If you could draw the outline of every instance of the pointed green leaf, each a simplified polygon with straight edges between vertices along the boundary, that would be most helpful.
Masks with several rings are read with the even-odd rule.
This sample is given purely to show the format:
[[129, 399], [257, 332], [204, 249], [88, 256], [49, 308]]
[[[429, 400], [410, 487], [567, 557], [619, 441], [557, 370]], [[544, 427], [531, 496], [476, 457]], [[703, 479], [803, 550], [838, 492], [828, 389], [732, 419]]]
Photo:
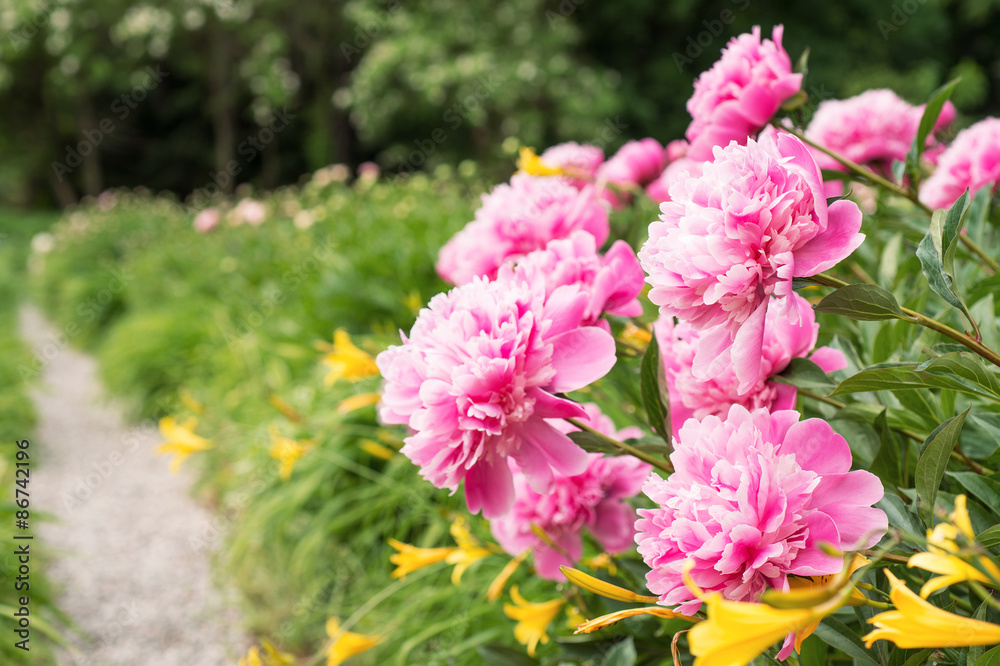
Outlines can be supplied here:
[[604, 666], [634, 666], [637, 661], [637, 654], [633, 637], [629, 636], [617, 643], [608, 651], [604, 661]]
[[[907, 158], [907, 171], [919, 179], [919, 167], [920, 159], [925, 149], [927, 137], [931, 134], [945, 104], [961, 79], [956, 78], [937, 89], [931, 96], [927, 103], [919, 124], [917, 133], [910, 148]], [[920, 183], [915, 179], [912, 186], [916, 188]]]
[[815, 308], [817, 312], [822, 312], [841, 315], [858, 320], [865, 320], [910, 319], [903, 312], [892, 293], [876, 285], [860, 284], [853, 284], [838, 289], [825, 297]]
[[947, 472], [947, 476], [955, 480], [973, 496], [979, 500], [998, 517], [1000, 517], [1000, 482], [968, 470], [967, 472]]
[[931, 289], [939, 296], [954, 307], [960, 310], [974, 328], [975, 323], [955, 284], [954, 269], [954, 257], [960, 232], [969, 204], [968, 190], [953, 205], [947, 213], [935, 211], [928, 231], [918, 246], [916, 253]]
[[649, 423], [652, 429], [669, 444], [671, 443], [672, 426], [670, 422], [669, 405], [669, 399], [667, 391], [663, 365], [660, 359], [657, 340], [653, 335], [641, 363], [640, 374], [640, 392]]
[[888, 426], [887, 409], [884, 409], [875, 422], [875, 429], [880, 439], [880, 448], [870, 467], [870, 471], [884, 481], [893, 485], [898, 485], [902, 482], [900, 470], [900, 457], [899, 452], [900, 444], [894, 431]]
[[985, 392], [1000, 399], [1000, 377], [984, 365], [978, 356], [969, 352], [950, 352], [917, 367], [916, 371], [936, 375], [949, 375], [961, 378], [967, 383], [980, 388]]
[[937, 494], [944, 476], [951, 453], [958, 442], [960, 433], [969, 409], [967, 408], [964, 412], [947, 420], [928, 437], [916, 466], [915, 487], [919, 502], [920, 514], [926, 524], [930, 525]]
[[794, 358], [786, 369], [772, 378], [776, 381], [792, 385], [801, 388], [819, 391], [825, 394], [835, 387], [835, 382], [829, 378], [823, 369], [814, 362], [806, 358]]
[[975, 662], [975, 666], [1000, 666], [1000, 646], [991, 649], [987, 652]]
[[824, 619], [816, 629], [814, 633], [826, 643], [854, 658], [856, 663], [879, 666], [877, 661], [873, 657], [871, 652], [865, 648], [859, 636], [853, 631], [838, 620], [829, 617]]

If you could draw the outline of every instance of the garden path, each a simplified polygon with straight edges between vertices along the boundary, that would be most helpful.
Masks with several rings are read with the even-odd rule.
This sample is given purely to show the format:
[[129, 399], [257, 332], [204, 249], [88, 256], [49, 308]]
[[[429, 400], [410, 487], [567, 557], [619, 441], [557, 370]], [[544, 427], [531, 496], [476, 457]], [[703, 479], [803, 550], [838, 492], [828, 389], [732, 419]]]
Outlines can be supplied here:
[[33, 524], [52, 557], [45, 565], [47, 574], [59, 589], [58, 603], [80, 630], [72, 651], [61, 651], [59, 663], [71, 666], [217, 666], [234, 664], [249, 645], [239, 625], [239, 615], [213, 582], [210, 567], [211, 549], [199, 535], [218, 533], [212, 527], [213, 516], [189, 497], [190, 475], [168, 473], [168, 458], [154, 454], [154, 447], [161, 439], [153, 422], [129, 426], [120, 408], [105, 401], [93, 359], [67, 346], [36, 307], [26, 306], [21, 311], [21, 333], [31, 348], [48, 358], [32, 396], [40, 419], [32, 445], [37, 465], [30, 482], [32, 515], [45, 510], [55, 519]]

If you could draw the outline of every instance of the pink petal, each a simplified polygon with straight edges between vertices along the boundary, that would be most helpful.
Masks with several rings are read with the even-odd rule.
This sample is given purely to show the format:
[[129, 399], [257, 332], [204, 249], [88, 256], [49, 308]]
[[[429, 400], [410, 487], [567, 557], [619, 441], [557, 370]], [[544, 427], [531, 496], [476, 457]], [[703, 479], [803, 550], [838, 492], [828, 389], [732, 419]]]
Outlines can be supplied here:
[[615, 364], [616, 360], [614, 339], [609, 333], [596, 327], [585, 327], [569, 331], [551, 339], [554, 348], [551, 363], [557, 374], [549, 386], [549, 390], [558, 393], [576, 390], [588, 385], [607, 374]]
[[[572, 476], [583, 473], [587, 468], [589, 461], [589, 454], [572, 441], [567, 435], [560, 432], [538, 417], [525, 422], [517, 431], [522, 438], [522, 452], [527, 447], [535, 447], [544, 455], [553, 469], [566, 476]], [[520, 466], [520, 453], [513, 455]], [[524, 474], [528, 476], [526, 469]]]
[[808, 358], [818, 365], [824, 372], [828, 373], [843, 369], [847, 367], [847, 360], [845, 355], [841, 351], [831, 347], [824, 346], [816, 349]]
[[629, 504], [623, 501], [603, 501], [597, 508], [595, 522], [589, 526], [590, 532], [601, 544], [608, 553], [615, 554], [631, 549], [634, 543], [636, 514]]
[[808, 277], [826, 270], [834, 266], [851, 254], [865, 240], [865, 235], [860, 233], [862, 214], [856, 203], [843, 199], [832, 204], [828, 210], [827, 229], [794, 251], [796, 275]]
[[502, 517], [512, 508], [515, 499], [512, 475], [505, 460], [497, 459], [493, 465], [485, 458], [481, 458], [468, 472], [465, 478], [465, 490], [467, 506], [471, 513], [476, 514], [481, 510], [484, 517], [490, 520]]
[[733, 341], [731, 356], [735, 375], [739, 381], [737, 392], [741, 395], [748, 393], [756, 384], [760, 374], [761, 366], [761, 357], [767, 308], [769, 299], [760, 304], [756, 309], [739, 328]]
[[794, 453], [799, 466], [821, 475], [846, 473], [850, 468], [852, 459], [850, 449], [845, 439], [834, 431], [828, 423], [816, 417], [796, 423], [789, 428], [781, 444], [781, 454]]

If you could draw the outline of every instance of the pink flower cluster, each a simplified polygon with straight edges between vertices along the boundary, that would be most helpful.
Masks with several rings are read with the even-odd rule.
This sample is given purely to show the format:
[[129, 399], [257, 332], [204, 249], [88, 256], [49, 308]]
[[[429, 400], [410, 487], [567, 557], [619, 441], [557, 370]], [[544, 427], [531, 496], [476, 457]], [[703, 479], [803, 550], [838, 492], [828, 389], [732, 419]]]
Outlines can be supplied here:
[[[512, 555], [519, 555], [528, 549], [532, 550], [535, 568], [539, 576], [552, 580], [564, 580], [558, 567], [574, 565], [582, 555], [582, 531], [585, 527], [608, 552], [614, 554], [627, 550], [633, 545], [635, 512], [624, 499], [638, 495], [652, 466], [630, 457], [606, 457], [600, 454], [589, 454], [589, 461], [585, 470], [580, 474], [569, 476], [557, 474], [551, 491], [547, 493], [536, 492], [515, 463], [511, 462], [516, 497], [512, 511], [503, 517], [491, 522], [491, 530], [501, 547]], [[596, 404], [582, 404], [587, 414], [585, 419], [590, 426], [603, 433], [620, 440], [642, 436], [637, 427], [617, 431], [609, 418], [601, 413]], [[576, 429], [564, 421], [551, 421], [552, 426], [564, 433]], [[532, 528], [539, 528], [558, 549], [551, 547]]]
[[733, 142], [725, 148], [716, 148], [714, 162], [702, 164], [702, 175], [677, 179], [671, 188], [672, 201], [662, 204], [660, 219], [649, 226], [649, 237], [638, 255], [652, 288], [648, 296], [664, 316], [675, 316], [701, 333], [691, 372], [699, 379], [711, 379], [731, 364], [741, 394], [748, 392], [759, 381], [766, 316], [771, 307], [795, 324], [797, 312], [791, 299], [793, 277], [814, 275], [837, 264], [861, 244], [861, 213], [856, 204], [845, 199], [827, 206], [818, 165], [803, 143], [791, 135], [765, 131], [757, 141], [748, 140], [746, 147]]
[[603, 325], [607, 330], [607, 324], [599, 319], [603, 313], [626, 317], [642, 315], [642, 307], [637, 298], [643, 287], [645, 275], [631, 247], [623, 241], [616, 241], [603, 257], [597, 252], [597, 244], [593, 236], [583, 231], [575, 231], [567, 238], [549, 242], [545, 249], [533, 252], [516, 262], [515, 272], [532, 281], [539, 280], [546, 284], [548, 294], [565, 285], [577, 285], [589, 296], [583, 319], [583, 325]]
[[[873, 164], [884, 174], [890, 173], [893, 160], [904, 161], [916, 134], [925, 106], [912, 106], [889, 89], [874, 89], [845, 100], [827, 100], [819, 105], [806, 131], [806, 135], [809, 139], [826, 147], [859, 164]], [[949, 101], [942, 110], [934, 129], [938, 132], [952, 123], [956, 114], [954, 107]], [[820, 168], [842, 170], [842, 166], [834, 159], [816, 150], [815, 155]], [[928, 138], [928, 147], [935, 147], [936, 141], [931, 134]]]
[[731, 366], [727, 366], [718, 376], [705, 381], [695, 378], [692, 369], [700, 334], [686, 323], [674, 324], [672, 317], [661, 317], [653, 326], [663, 362], [670, 403], [670, 414], [675, 438], [688, 418], [703, 419], [706, 415], [725, 416], [733, 405], [740, 405], [750, 410], [766, 408], [772, 411], [794, 409], [797, 395], [796, 387], [771, 379], [787, 367], [793, 358], [805, 357], [811, 353], [810, 359], [828, 373], [847, 367], [846, 357], [838, 350], [827, 347], [815, 348], [819, 329], [810, 303], [794, 293], [790, 297], [797, 316], [790, 319], [778, 316], [777, 309], [769, 309], [765, 321], [759, 378], [748, 392], [739, 393], [739, 384]]
[[506, 265], [494, 282], [481, 277], [434, 298], [420, 314], [404, 344], [390, 347], [375, 359], [385, 381], [379, 416], [385, 423], [407, 424], [415, 433], [407, 437], [402, 452], [421, 468], [421, 475], [437, 487], [455, 490], [464, 481], [468, 509], [493, 520], [507, 513], [514, 504], [514, 483], [507, 459], [513, 459], [531, 487], [540, 494], [551, 492], [556, 474], [570, 476], [583, 473], [590, 460], [585, 452], [546, 420], [585, 416], [584, 410], [576, 403], [556, 395], [581, 388], [605, 375], [615, 363], [615, 342], [609, 333], [596, 326], [581, 326], [590, 298], [579, 284], [566, 284], [549, 292], [544, 280], [527, 278]]
[[704, 591], [719, 591], [729, 600], [756, 600], [768, 588], [787, 590], [787, 575], [813, 576], [839, 573], [844, 559], [824, 553], [818, 546], [823, 542], [840, 549], [868, 548], [877, 543], [888, 527], [885, 513], [870, 506], [882, 498], [884, 491], [879, 478], [866, 471], [851, 471], [851, 453], [846, 441], [821, 419], [800, 420], [797, 411], [750, 410], [734, 404], [724, 420], [712, 415], [698, 421], [692, 418], [682, 427], [670, 458], [676, 471], [667, 481], [651, 474], [643, 490], [660, 508], [639, 511], [636, 540], [639, 552], [650, 569], [646, 585], [664, 603], [690, 615], [702, 605], [681, 580], [686, 561], [694, 563], [690, 576]]
[[920, 200], [932, 208], [949, 208], [968, 188], [972, 194], [984, 187], [995, 189], [1000, 179], [1000, 119], [990, 117], [977, 123], [959, 133], [952, 144], [940, 155], [936, 171], [925, 181], [920, 191]]
[[701, 161], [712, 159], [714, 146], [727, 146], [732, 140], [743, 145], [769, 122], [784, 101], [796, 94], [801, 88], [802, 75], [793, 73], [790, 57], [782, 46], [783, 25], [774, 26], [772, 40], [762, 39], [760, 27], [756, 25], [750, 33], [733, 38], [722, 52], [721, 58], [695, 81], [693, 94], [687, 103], [687, 110], [693, 118], [685, 134], [691, 145], [687, 153], [690, 158]]
[[578, 189], [566, 179], [515, 174], [509, 184], [498, 185], [487, 195], [483, 195], [483, 202], [473, 221], [451, 239], [441, 250], [436, 268], [439, 275], [452, 284], [464, 284], [479, 276], [494, 277], [504, 261], [520, 257], [534, 250], [543, 248], [551, 240], [566, 237], [576, 229], [591, 233], [599, 246], [607, 239], [609, 228], [607, 208], [595, 197], [593, 185]]

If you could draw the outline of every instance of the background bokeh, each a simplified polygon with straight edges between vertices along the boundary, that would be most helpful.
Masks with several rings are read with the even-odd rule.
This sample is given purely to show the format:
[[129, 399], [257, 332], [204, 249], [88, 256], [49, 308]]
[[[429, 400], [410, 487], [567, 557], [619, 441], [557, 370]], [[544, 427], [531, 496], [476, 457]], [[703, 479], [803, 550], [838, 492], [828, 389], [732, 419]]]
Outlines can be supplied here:
[[692, 80], [712, 63], [728, 39], [760, 23], [767, 33], [776, 22], [785, 24], [786, 48], [796, 58], [808, 44], [813, 52], [807, 89], [814, 102], [886, 85], [917, 104], [940, 83], [959, 74], [964, 80], [953, 99], [960, 111], [975, 118], [995, 113], [1000, 105], [1000, 4], [994, 0], [903, 0], [894, 3], [853, 0], [832, 3], [744, 0], [661, 2], [654, 0], [513, 0], [506, 2], [371, 0], [171, 0], [163, 2], [124, 0], [4, 0], [0, 5], [0, 151], [0, 201], [8, 205], [48, 207], [69, 204], [108, 188], [144, 186], [154, 191], [225, 193], [244, 181], [265, 188], [296, 182], [303, 175], [335, 161], [355, 165], [370, 159], [392, 174], [474, 159], [489, 173], [509, 171], [514, 140], [539, 147], [568, 139], [604, 143], [613, 150], [628, 138], [651, 136], [663, 142], [682, 136]]

